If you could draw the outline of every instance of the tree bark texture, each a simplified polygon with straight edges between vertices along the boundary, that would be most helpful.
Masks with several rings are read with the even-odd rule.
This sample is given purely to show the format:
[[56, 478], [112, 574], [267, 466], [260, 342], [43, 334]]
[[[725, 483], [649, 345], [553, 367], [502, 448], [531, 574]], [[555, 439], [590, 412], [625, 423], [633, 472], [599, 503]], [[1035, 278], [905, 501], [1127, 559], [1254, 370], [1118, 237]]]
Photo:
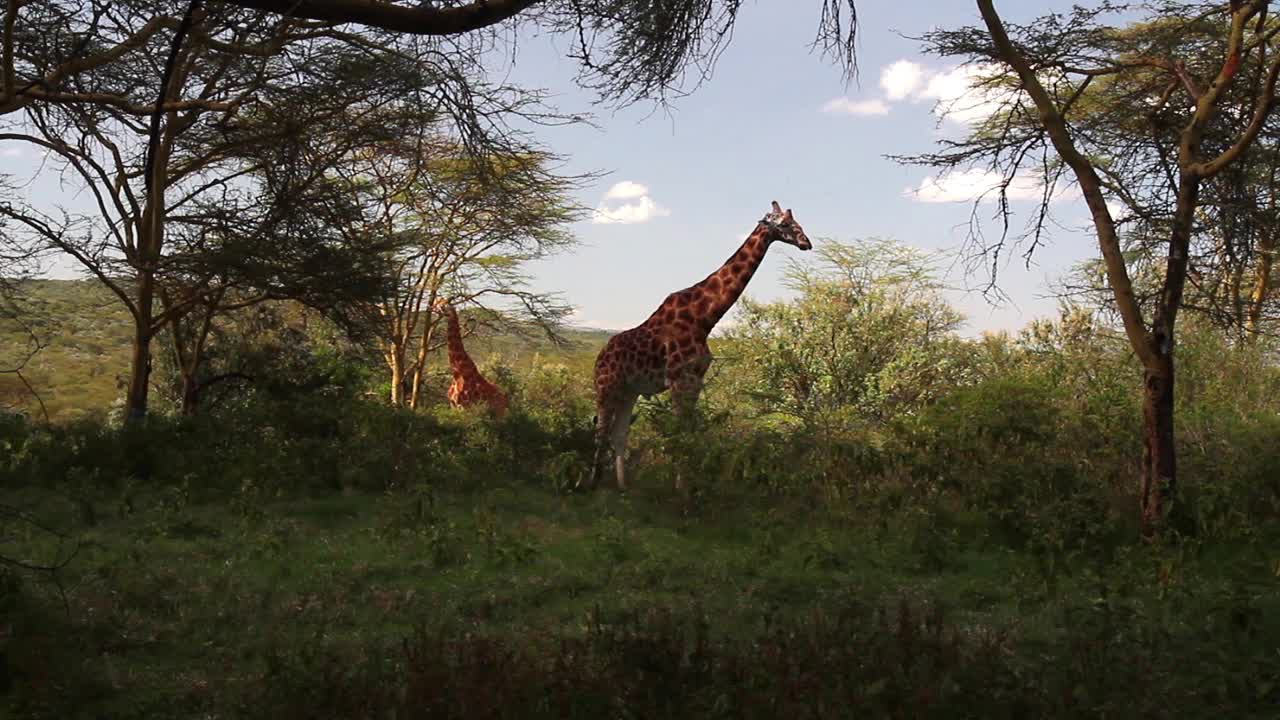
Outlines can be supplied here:
[[1172, 505], [1176, 479], [1176, 459], [1174, 425], [1174, 367], [1171, 354], [1163, 367], [1144, 368], [1144, 442], [1141, 517], [1144, 536], [1151, 537], [1157, 535]]

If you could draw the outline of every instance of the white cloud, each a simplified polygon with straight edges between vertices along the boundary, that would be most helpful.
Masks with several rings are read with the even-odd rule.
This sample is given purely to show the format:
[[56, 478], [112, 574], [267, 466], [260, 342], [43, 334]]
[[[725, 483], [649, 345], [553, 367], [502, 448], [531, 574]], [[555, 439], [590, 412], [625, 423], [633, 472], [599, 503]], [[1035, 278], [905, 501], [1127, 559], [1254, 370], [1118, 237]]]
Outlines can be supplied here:
[[956, 66], [939, 70], [932, 70], [919, 63], [901, 58], [882, 69], [879, 83], [885, 94], [885, 98], [856, 101], [845, 98], [837, 98], [826, 103], [822, 108], [823, 112], [856, 115], [884, 115], [891, 111], [893, 103], [902, 102], [920, 103], [933, 102], [935, 114], [944, 119], [963, 124], [972, 124], [993, 115], [1009, 97], [1011, 90], [989, 87], [987, 81], [1002, 71], [997, 64], [984, 63]]
[[[967, 170], [948, 173], [940, 176], [925, 178], [916, 188], [907, 188], [903, 194], [919, 201], [932, 203], [953, 202], [972, 202], [980, 198], [984, 201], [996, 201], [999, 196], [999, 187], [1003, 179], [1001, 174], [981, 168], [973, 168]], [[1038, 177], [1021, 175], [1015, 177], [1005, 192], [1010, 200], [1038, 200], [1043, 196], [1044, 184]], [[1074, 185], [1056, 187], [1052, 193], [1052, 199], [1059, 199], [1072, 193]]]
[[648, 196], [640, 197], [636, 202], [618, 205], [611, 208], [603, 204], [596, 209], [593, 215], [593, 222], [599, 224], [631, 224], [645, 222], [656, 217], [664, 217], [670, 214], [669, 210], [659, 205]]
[[598, 224], [630, 224], [646, 222], [651, 219], [670, 215], [670, 211], [657, 203], [649, 195], [647, 186], [630, 181], [623, 181], [616, 184], [609, 189], [593, 214], [592, 222]]
[[839, 113], [859, 116], [888, 114], [890, 108], [884, 101], [877, 99], [858, 101], [854, 101], [848, 98], [841, 97], [829, 101], [823, 105], [822, 110], [827, 113]]
[[725, 334], [743, 326], [742, 316], [740, 312], [734, 311], [722, 318], [712, 330], [711, 335], [715, 337], [724, 337]]
[[901, 100], [906, 98], [916, 91], [925, 76], [925, 69], [920, 64], [903, 59], [895, 62], [887, 66], [881, 71], [880, 86], [884, 89], [889, 100]]
[[1105, 204], [1112, 218], [1113, 222], [1118, 223], [1127, 221], [1133, 219], [1133, 215], [1127, 205], [1116, 199], [1108, 199]]
[[648, 188], [644, 185], [631, 181], [622, 181], [613, 185], [605, 194], [605, 199], [629, 199], [642, 197], [648, 195]]
[[580, 308], [575, 308], [565, 319], [566, 324], [573, 327], [604, 330], [614, 330], [616, 326], [606, 323], [586, 318], [583, 315]]
[[996, 112], [1012, 91], [983, 87], [984, 81], [999, 71], [996, 66], [989, 64], [957, 66], [941, 72], [932, 73], [921, 91], [914, 96], [916, 100], [931, 99], [936, 101], [936, 112], [946, 119], [968, 124], [983, 120]]

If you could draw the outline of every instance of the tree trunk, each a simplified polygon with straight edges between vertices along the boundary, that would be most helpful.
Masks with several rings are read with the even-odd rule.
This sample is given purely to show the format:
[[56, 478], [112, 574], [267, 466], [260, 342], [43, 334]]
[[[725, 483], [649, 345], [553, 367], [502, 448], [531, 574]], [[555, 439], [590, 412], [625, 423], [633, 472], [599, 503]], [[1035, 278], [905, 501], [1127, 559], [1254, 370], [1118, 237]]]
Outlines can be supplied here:
[[412, 380], [409, 407], [414, 410], [419, 407], [421, 399], [421, 390], [426, 368], [427, 356], [432, 338], [435, 325], [434, 313], [430, 312], [425, 322], [421, 343], [416, 359], [416, 363]]
[[[166, 100], [176, 95], [182, 80], [175, 76], [181, 47], [199, 9], [199, 0], [191, 0], [173, 38], [168, 59], [164, 67], [155, 109], [151, 114], [148, 146], [144, 162], [143, 174], [146, 190], [146, 201], [137, 225], [136, 256], [131, 263], [137, 274], [137, 306], [131, 375], [126, 407], [126, 423], [144, 421], [148, 410], [149, 379], [151, 367], [151, 341], [156, 329], [154, 325], [154, 304], [157, 287], [155, 276], [163, 251], [166, 215], [165, 192], [169, 181], [168, 166], [176, 130], [176, 113], [162, 111], [161, 107]], [[167, 114], [168, 122], [161, 122]]]
[[182, 372], [182, 389], [181, 412], [184, 417], [195, 417], [198, 413], [199, 407], [200, 385], [193, 374]]
[[1270, 233], [1266, 233], [1259, 241], [1259, 260], [1253, 288], [1249, 300], [1248, 314], [1246, 321], [1246, 338], [1250, 341], [1256, 340], [1259, 333], [1263, 310], [1271, 290], [1271, 277], [1276, 249], [1275, 239]]
[[138, 285], [137, 312], [132, 350], [130, 378], [126, 400], [125, 423], [139, 422], [145, 419], [148, 409], [152, 333], [151, 326], [154, 302], [154, 282], [150, 271], [139, 271]]
[[1174, 426], [1174, 401], [1175, 373], [1172, 353], [1160, 355], [1162, 360], [1157, 367], [1144, 368], [1144, 443], [1141, 506], [1142, 529], [1144, 537], [1151, 538], [1157, 536], [1172, 506], [1176, 482], [1176, 460]]
[[139, 422], [145, 419], [148, 407], [149, 376], [151, 367], [151, 352], [149, 331], [135, 324], [135, 334], [132, 351], [130, 379], [126, 399], [126, 408], [125, 423]]
[[391, 375], [390, 402], [393, 407], [398, 407], [404, 405], [404, 377], [403, 348], [393, 345], [387, 355], [389, 369]]
[[[191, 334], [184, 330], [183, 316], [179, 315], [172, 318], [169, 322], [169, 333], [172, 340], [174, 363], [179, 374], [181, 385], [180, 392], [181, 414], [185, 417], [195, 416], [198, 412], [200, 394], [202, 389], [198, 377], [201, 370], [203, 347], [209, 333], [217, 305], [224, 293], [220, 292], [205, 308], [203, 321]], [[173, 301], [162, 284], [159, 288], [159, 295], [166, 312], [173, 308]]]
[[[1187, 272], [1191, 233], [1201, 180], [1193, 174], [1184, 171], [1180, 180], [1165, 269], [1165, 279], [1152, 318], [1152, 329], [1142, 357], [1144, 384], [1144, 440], [1141, 493], [1141, 524], [1143, 537], [1151, 539], [1160, 535], [1173, 503], [1176, 486], [1176, 443], [1174, 429], [1175, 387], [1175, 365], [1174, 361], [1176, 320], [1182, 302]], [[1195, 143], [1184, 138], [1184, 148]]]

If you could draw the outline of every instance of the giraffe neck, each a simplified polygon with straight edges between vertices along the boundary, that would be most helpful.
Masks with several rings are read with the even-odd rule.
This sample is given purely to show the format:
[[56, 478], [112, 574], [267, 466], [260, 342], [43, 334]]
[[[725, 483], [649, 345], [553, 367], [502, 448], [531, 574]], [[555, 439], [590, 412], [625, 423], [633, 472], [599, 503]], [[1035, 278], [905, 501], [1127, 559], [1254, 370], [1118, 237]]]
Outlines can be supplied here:
[[449, 359], [452, 372], [455, 378], [461, 376], [470, 376], [476, 373], [476, 366], [463, 346], [459, 320], [456, 310], [450, 306], [445, 309], [448, 323], [447, 336]]
[[759, 226], [721, 267], [701, 282], [691, 288], [698, 295], [704, 295], [708, 300], [704, 312], [695, 312], [697, 323], [705, 333], [709, 333], [740, 297], [763, 260], [770, 244], [767, 238], [767, 228]]

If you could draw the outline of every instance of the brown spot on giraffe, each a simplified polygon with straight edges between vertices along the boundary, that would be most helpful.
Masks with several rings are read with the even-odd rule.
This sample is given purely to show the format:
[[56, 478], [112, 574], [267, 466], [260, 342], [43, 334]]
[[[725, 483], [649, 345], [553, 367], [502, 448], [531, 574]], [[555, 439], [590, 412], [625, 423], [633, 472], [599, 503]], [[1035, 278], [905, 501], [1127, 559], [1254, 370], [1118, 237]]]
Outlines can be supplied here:
[[[710, 333], [743, 292], [772, 243], [780, 241], [808, 251], [813, 245], [788, 208], [784, 212], [776, 201], [741, 246], [720, 268], [695, 286], [669, 294], [645, 322], [610, 339], [597, 358], [594, 377], [597, 407], [596, 449], [588, 487], [597, 487], [607, 446], [612, 444], [618, 488], [626, 489], [625, 458], [632, 410], [639, 396], [671, 391], [678, 412], [687, 417], [694, 407], [701, 390], [703, 378], [713, 359], [706, 342]], [[683, 477], [677, 472], [676, 487], [683, 491]]]
[[442, 302], [437, 305], [437, 309], [442, 309], [446, 316], [448, 325], [447, 330], [448, 353], [453, 380], [447, 391], [448, 400], [453, 407], [464, 408], [484, 403], [498, 417], [504, 416], [508, 410], [509, 402], [505, 393], [486, 379], [482, 375], [464, 348], [457, 312], [451, 304]]

